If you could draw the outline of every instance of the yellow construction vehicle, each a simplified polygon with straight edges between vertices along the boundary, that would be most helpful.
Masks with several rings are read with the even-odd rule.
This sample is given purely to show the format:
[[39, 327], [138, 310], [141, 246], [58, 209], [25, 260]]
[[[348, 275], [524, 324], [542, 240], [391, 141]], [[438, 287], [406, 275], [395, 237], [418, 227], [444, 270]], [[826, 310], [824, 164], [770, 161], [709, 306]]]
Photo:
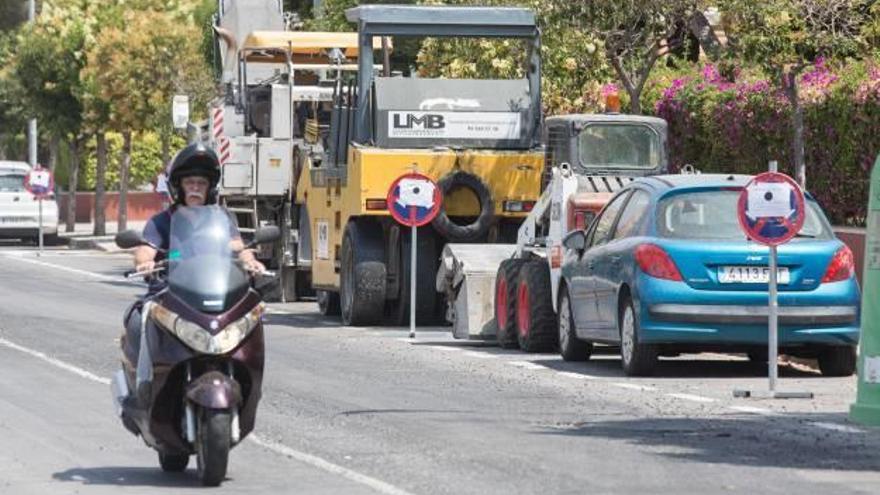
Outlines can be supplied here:
[[[544, 156], [541, 144], [541, 77], [540, 36], [533, 12], [519, 8], [367, 5], [346, 10], [347, 19], [357, 25], [359, 45], [357, 76], [337, 78], [327, 128], [322, 127], [318, 113], [307, 118], [305, 148], [297, 155], [301, 163], [295, 194], [301, 263], [309, 266], [320, 309], [325, 315], [340, 311], [345, 325], [367, 325], [404, 321], [409, 314], [409, 272], [418, 270], [416, 313], [419, 322], [440, 321], [446, 306], [434, 286], [441, 251], [446, 243], [515, 242], [518, 228], [540, 195]], [[521, 79], [433, 79], [391, 76], [387, 69], [378, 74], [374, 62], [373, 43], [404, 36], [452, 38], [501, 38], [517, 40], [525, 47]], [[443, 209], [430, 226], [419, 229], [417, 266], [411, 267], [408, 229], [395, 224], [386, 208], [386, 194], [395, 177], [415, 170], [438, 181], [444, 195]]]

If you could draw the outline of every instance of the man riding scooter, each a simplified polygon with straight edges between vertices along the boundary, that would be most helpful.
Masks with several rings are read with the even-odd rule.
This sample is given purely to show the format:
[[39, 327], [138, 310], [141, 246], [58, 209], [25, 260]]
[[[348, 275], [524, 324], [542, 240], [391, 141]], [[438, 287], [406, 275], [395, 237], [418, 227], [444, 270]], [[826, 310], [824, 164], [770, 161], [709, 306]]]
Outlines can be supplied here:
[[161, 467], [167, 471], [184, 471], [190, 455], [197, 454], [199, 475], [205, 485], [218, 485], [225, 477], [229, 450], [252, 430], [262, 381], [264, 348], [262, 322], [264, 306], [247, 273], [263, 273], [264, 266], [254, 258], [250, 246], [277, 240], [279, 232], [275, 226], [258, 230], [252, 243], [244, 245], [232, 215], [216, 204], [216, 188], [220, 176], [218, 160], [214, 152], [199, 143], [186, 147], [176, 156], [169, 171], [169, 186], [176, 204], [151, 218], [142, 235], [132, 231], [120, 233], [115, 240], [121, 248], [135, 248], [135, 274], [149, 277], [149, 292], [128, 309], [121, 345], [123, 353], [122, 370], [114, 376], [111, 387], [124, 425], [158, 451]]

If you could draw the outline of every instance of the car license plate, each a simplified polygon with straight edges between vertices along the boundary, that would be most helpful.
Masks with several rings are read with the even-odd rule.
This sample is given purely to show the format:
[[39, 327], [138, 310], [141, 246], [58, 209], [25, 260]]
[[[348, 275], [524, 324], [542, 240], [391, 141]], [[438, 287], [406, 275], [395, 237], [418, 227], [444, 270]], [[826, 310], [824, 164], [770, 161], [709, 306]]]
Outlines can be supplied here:
[[[761, 266], [723, 266], [719, 268], [718, 277], [719, 283], [769, 283], [769, 267]], [[790, 275], [788, 267], [779, 267], [777, 270], [777, 280], [779, 284], [788, 284], [790, 281]]]

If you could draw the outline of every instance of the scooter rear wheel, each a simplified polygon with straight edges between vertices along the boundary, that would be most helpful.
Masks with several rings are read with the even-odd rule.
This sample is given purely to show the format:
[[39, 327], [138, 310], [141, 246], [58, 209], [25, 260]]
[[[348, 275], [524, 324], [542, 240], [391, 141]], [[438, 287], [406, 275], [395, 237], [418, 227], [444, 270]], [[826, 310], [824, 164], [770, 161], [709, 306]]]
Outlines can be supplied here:
[[196, 453], [197, 451], [198, 474], [204, 486], [219, 486], [225, 478], [227, 469], [229, 452], [231, 447], [231, 412], [208, 409], [203, 409], [199, 417], [198, 423]]

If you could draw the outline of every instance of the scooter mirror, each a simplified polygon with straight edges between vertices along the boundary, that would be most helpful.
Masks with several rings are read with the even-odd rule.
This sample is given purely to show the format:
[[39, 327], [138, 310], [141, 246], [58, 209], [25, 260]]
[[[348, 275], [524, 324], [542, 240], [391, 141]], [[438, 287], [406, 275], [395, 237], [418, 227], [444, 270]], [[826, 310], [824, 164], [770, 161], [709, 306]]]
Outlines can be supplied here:
[[128, 249], [144, 245], [148, 245], [148, 242], [144, 239], [140, 233], [134, 230], [127, 230], [122, 232], [117, 233], [115, 237], [115, 242], [117, 246], [123, 249]]
[[266, 226], [256, 230], [253, 240], [245, 247], [250, 248], [260, 244], [264, 244], [277, 241], [281, 235], [280, 229], [276, 226]]

